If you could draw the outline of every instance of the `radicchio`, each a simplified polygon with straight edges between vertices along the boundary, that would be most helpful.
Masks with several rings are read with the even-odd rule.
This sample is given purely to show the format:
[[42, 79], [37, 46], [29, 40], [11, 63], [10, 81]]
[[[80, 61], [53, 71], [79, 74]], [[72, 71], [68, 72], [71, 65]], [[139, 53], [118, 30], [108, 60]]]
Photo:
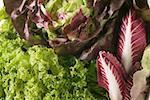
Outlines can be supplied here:
[[[100, 51], [99, 54], [97, 61], [97, 66], [98, 80], [98, 84], [103, 87], [107, 90], [111, 99], [112, 100], [129, 100], [131, 99], [130, 92], [131, 88], [133, 85], [133, 74], [137, 71], [141, 69], [139, 61], [141, 60], [141, 57], [146, 46], [146, 33], [143, 25], [142, 20], [137, 17], [136, 16], [135, 12], [133, 9], [129, 11], [129, 13], [124, 19], [122, 23], [119, 35], [118, 51], [117, 58], [118, 56], [118, 60], [109, 53], [103, 52], [105, 51]], [[115, 94], [116, 92], [111, 92], [111, 89], [115, 86], [116, 86], [116, 90], [114, 89], [120, 95], [118, 95]], [[119, 79], [120, 81], [119, 82], [123, 82], [121, 84], [123, 84], [124, 88], [123, 89], [117, 88], [121, 86], [120, 85], [118, 82]], [[119, 98], [121, 93], [125, 93], [121, 96], [125, 98]], [[114, 95], [115, 99], [111, 96]], [[122, 63], [121, 65], [119, 62], [119, 61]], [[113, 85], [111, 84], [112, 82], [113, 84]], [[113, 79], [113, 83], [112, 81]]]
[[112, 100], [124, 100], [124, 99], [126, 95], [126, 90], [124, 77], [125, 75], [124, 70], [120, 63], [118, 61], [112, 54], [108, 53], [107, 53], [104, 51], [100, 51], [99, 54], [97, 62], [97, 68], [98, 80], [98, 84], [103, 87], [107, 90], [111, 99]]
[[129, 13], [124, 19], [122, 23], [119, 35], [118, 52], [118, 57], [121, 62], [123, 65], [127, 73], [130, 73], [130, 71], [134, 71], [133, 65], [134, 67], [135, 62], [140, 61], [141, 57], [146, 46], [146, 34], [143, 24], [142, 20], [139, 18], [137, 18], [134, 10], [130, 10]]

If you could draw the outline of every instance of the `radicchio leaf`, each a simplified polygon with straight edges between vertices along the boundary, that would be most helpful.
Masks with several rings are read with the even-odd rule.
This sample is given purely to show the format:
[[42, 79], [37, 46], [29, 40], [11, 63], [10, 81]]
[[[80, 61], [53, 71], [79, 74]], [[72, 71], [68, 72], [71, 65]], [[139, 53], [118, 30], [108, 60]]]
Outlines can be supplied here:
[[136, 62], [133, 67], [134, 71], [131, 72], [133, 73], [128, 74], [126, 78], [126, 87], [127, 91], [126, 95], [127, 93], [126, 98], [128, 98], [128, 100], [130, 100], [131, 97], [130, 92], [133, 85], [133, 75], [136, 71], [141, 70], [141, 67], [140, 62]]
[[125, 72], [123, 68], [116, 58], [111, 54], [109, 53], [104, 52], [106, 51], [100, 51], [99, 54], [97, 61], [97, 66], [98, 82], [99, 86], [101, 86], [107, 90], [111, 99], [112, 100], [124, 100], [124, 99], [126, 95], [126, 90], [124, 78], [125, 76]]
[[135, 11], [134, 10], [130, 10], [129, 13], [124, 19], [122, 23], [119, 36], [118, 51], [118, 57], [123, 65], [127, 73], [130, 73], [130, 71], [134, 71], [133, 64], [134, 66], [135, 62], [140, 61], [141, 57], [146, 46], [146, 35], [142, 20], [136, 17]]

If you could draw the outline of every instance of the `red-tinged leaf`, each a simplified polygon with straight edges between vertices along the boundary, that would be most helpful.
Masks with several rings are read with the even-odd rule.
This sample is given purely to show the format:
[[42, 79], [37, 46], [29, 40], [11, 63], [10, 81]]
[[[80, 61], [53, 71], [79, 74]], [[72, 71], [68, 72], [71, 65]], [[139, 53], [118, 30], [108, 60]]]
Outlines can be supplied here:
[[120, 37], [119, 36], [118, 53], [118, 57], [123, 65], [127, 73], [129, 73], [129, 72], [134, 70], [132, 66], [136, 63], [134, 62], [140, 61], [141, 57], [146, 46], [146, 35], [143, 24], [142, 20], [136, 17], [135, 11], [131, 10], [130, 10], [128, 15], [125, 17], [121, 26], [121, 30], [119, 35]]
[[130, 100], [131, 97], [130, 92], [133, 85], [133, 76], [134, 72], [135, 72], [141, 69], [140, 63], [138, 62], [136, 62], [133, 67], [134, 71], [131, 71], [133, 72], [129, 74], [127, 78], [126, 84], [126, 88], [127, 92], [126, 90], [126, 96], [128, 99], [129, 100]]
[[72, 19], [70, 24], [64, 27], [64, 28], [63, 32], [68, 34], [69, 33], [78, 28], [80, 25], [81, 24], [86, 22], [87, 18], [83, 13], [82, 9], [80, 9]]
[[97, 66], [98, 82], [99, 86], [100, 86], [106, 89], [108, 92], [111, 99], [112, 100], [124, 100], [124, 99], [126, 95], [126, 90], [124, 78], [125, 74], [124, 72], [125, 72], [123, 68], [116, 58], [111, 54], [109, 53], [104, 52], [106, 51], [101, 51], [100, 50], [99, 55], [97, 62]]

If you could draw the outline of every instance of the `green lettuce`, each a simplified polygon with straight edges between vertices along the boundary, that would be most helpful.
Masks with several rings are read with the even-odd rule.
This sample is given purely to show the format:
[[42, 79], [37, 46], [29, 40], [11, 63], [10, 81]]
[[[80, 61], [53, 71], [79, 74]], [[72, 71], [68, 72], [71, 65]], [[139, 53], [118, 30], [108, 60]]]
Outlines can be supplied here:
[[0, 11], [0, 32], [5, 32], [12, 31], [10, 32], [14, 31], [14, 28], [13, 28], [11, 20], [8, 16], [5, 11], [5, 8], [1, 8]]
[[58, 56], [54, 53], [53, 49], [48, 48], [44, 47], [38, 46], [31, 47], [26, 45], [21, 39], [17, 38], [12, 40], [6, 39], [6, 35], [1, 34], [0, 37], [0, 42], [2, 42], [2, 45], [0, 45], [0, 54], [1, 52], [0, 59], [0, 79], [1, 77], [0, 86], [0, 97], [4, 99], [13, 100], [11, 99], [18, 100], [24, 100], [26, 97], [26, 100], [37, 100], [35, 99], [42, 100], [42, 99], [47, 100], [51, 99], [54, 100], [59, 100], [63, 99], [68, 100], [75, 100], [80, 99], [78, 100], [85, 99], [94, 100], [94, 98], [90, 92], [88, 91], [87, 86], [86, 78], [87, 70], [82, 62], [78, 60], [75, 60], [75, 64], [73, 66], [67, 67], [65, 70], [64, 67], [59, 64], [58, 60]]
[[4, 8], [0, 10], [0, 14], [3, 14], [0, 17], [0, 21], [2, 21], [2, 26], [0, 26], [0, 99], [5, 100], [3, 99], [12, 100], [25, 100], [23, 99], [30, 100], [99, 100], [97, 99], [107, 100], [108, 98], [104, 89], [100, 89], [97, 84], [96, 71], [95, 62], [84, 62], [77, 59], [73, 56], [57, 56], [52, 48], [48, 48], [44, 46], [38, 46], [40, 45], [33, 46], [23, 39], [20, 38], [13, 26], [10, 19], [6, 13]]
[[[30, 100], [95, 100], [95, 98], [88, 89], [87, 87], [86, 76], [87, 78], [88, 69], [86, 68], [84, 63], [80, 61], [73, 57], [65, 57], [65, 60], [64, 60], [56, 55], [53, 49], [41, 46], [32, 46], [30, 45], [18, 36], [12, 26], [10, 19], [6, 16], [1, 19], [6, 21], [2, 24], [5, 26], [9, 26], [7, 27], [2, 27], [2, 29], [0, 32], [0, 99], [13, 100], [25, 100], [23, 99]], [[0, 10], [1, 14], [3, 10]], [[69, 61], [66, 59], [70, 59]], [[69, 62], [74, 62], [72, 63]]]
[[150, 45], [148, 46], [147, 46], [144, 52], [141, 62], [143, 69], [150, 70]]
[[46, 3], [45, 7], [51, 15], [51, 17], [58, 23], [56, 24], [55, 22], [55, 27], [61, 26], [65, 24], [65, 25], [69, 24], [69, 23], [73, 17], [77, 13], [79, 9], [83, 9], [82, 10], [85, 16], [89, 16], [90, 14], [90, 10], [91, 9], [87, 8], [86, 1], [82, 0], [76, 0], [72, 1], [72, 0], [71, 1], [63, 0], [49, 0], [47, 4]]

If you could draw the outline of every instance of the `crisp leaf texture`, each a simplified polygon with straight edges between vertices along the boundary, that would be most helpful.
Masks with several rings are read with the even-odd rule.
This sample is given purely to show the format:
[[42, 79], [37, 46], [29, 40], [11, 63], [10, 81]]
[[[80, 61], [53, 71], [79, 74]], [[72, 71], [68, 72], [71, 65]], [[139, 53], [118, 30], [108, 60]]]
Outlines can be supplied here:
[[121, 30], [119, 35], [120, 37], [119, 36], [118, 51], [118, 57], [123, 65], [127, 73], [131, 72], [129, 71], [134, 71], [132, 67], [135, 63], [135, 62], [140, 61], [140, 59], [144, 50], [146, 46], [146, 35], [143, 24], [142, 20], [138, 18], [136, 18], [136, 15], [134, 10], [130, 10], [128, 15], [125, 17], [121, 26]]
[[[53, 48], [57, 54], [62, 55], [64, 55], [71, 54], [76, 56], [82, 58], [82, 60], [90, 60], [97, 57], [95, 56], [97, 55], [99, 50], [95, 50], [98, 49], [96, 48], [106, 50], [111, 48], [113, 38], [114, 38], [112, 30], [115, 28], [110, 26], [115, 26], [119, 10], [125, 2], [125, 0], [4, 0], [4, 6], [5, 4], [7, 14], [11, 17], [13, 25], [18, 33], [19, 33], [21, 38], [23, 38], [33, 45], [38, 44], [45, 45]], [[64, 41], [58, 41], [60, 40], [66, 40]], [[98, 44], [99, 41], [100, 45], [96, 45]], [[104, 42], [102, 41], [108, 41], [106, 42], [102, 43]], [[106, 33], [110, 33], [109, 35]], [[108, 28], [106, 27], [109, 26]], [[57, 39], [60, 38], [62, 39]]]
[[[12, 36], [16, 34], [11, 33], [11, 34], [6, 32], [2, 34], [0, 31], [0, 86], [0, 100], [97, 100], [90, 92], [87, 87], [88, 87], [86, 79], [86, 77], [88, 69], [84, 67], [84, 65], [80, 60], [71, 61], [74, 62], [70, 67], [66, 64], [62, 66], [60, 63], [58, 56], [55, 54], [53, 49], [48, 48], [40, 46], [32, 46], [32, 47], [27, 44], [17, 36]], [[66, 61], [69, 63], [71, 63], [67, 60], [72, 58], [70, 57], [69, 56]]]
[[124, 74], [124, 70], [123, 70], [121, 65], [118, 61], [112, 54], [108, 53], [105, 52], [105, 51], [101, 51], [100, 50], [99, 55], [97, 62], [97, 66], [98, 78], [98, 84], [103, 87], [107, 90], [111, 99], [112, 100], [120, 100], [124, 99], [125, 95], [126, 88], [125, 87]]

